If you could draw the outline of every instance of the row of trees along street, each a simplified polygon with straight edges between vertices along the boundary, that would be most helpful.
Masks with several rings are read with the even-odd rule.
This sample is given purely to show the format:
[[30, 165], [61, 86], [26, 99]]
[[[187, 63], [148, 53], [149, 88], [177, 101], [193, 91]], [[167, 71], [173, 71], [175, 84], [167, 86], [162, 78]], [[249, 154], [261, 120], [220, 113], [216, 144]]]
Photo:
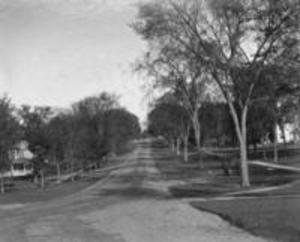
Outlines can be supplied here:
[[[150, 115], [150, 120], [162, 118], [160, 109], [174, 110], [173, 105], [180, 107], [176, 112], [186, 112], [187, 121], [185, 125], [175, 131], [177, 137], [186, 136], [189, 125], [193, 129], [195, 143], [200, 156], [201, 152], [201, 128], [203, 124], [199, 118], [204, 103], [211, 102], [223, 102], [227, 104], [228, 109], [240, 150], [240, 161], [242, 185], [246, 187], [250, 185], [248, 165], [247, 143], [250, 129], [256, 129], [257, 113], [262, 121], [257, 132], [260, 139], [269, 129], [269, 121], [273, 127], [273, 133], [276, 132], [274, 127], [284, 122], [285, 118], [299, 107], [299, 81], [300, 61], [299, 56], [300, 18], [300, 2], [296, 0], [203, 0], [171, 0], [157, 1], [153, 0], [139, 5], [137, 18], [132, 27], [148, 44], [148, 50], [138, 62], [136, 67], [137, 71], [146, 74], [151, 82], [151, 88], [165, 92], [164, 96], [171, 96], [171, 101], [163, 105], [160, 99]], [[181, 121], [176, 119], [175, 127], [181, 127]], [[163, 134], [169, 139], [170, 131]], [[278, 142], [274, 137], [275, 148]]]
[[[137, 117], [120, 106], [118, 102], [118, 97], [107, 93], [101, 93], [100, 95], [88, 97], [73, 104], [71, 109], [64, 113], [54, 115], [52, 107], [32, 107], [25, 105], [17, 109], [11, 102], [9, 98], [5, 97], [0, 99], [0, 168], [1, 174], [10, 169], [11, 162], [8, 155], [10, 149], [18, 142], [25, 139], [29, 144], [29, 149], [34, 155], [33, 161], [35, 177], [40, 177], [40, 183], [43, 188], [44, 184], [44, 177], [45, 173], [50, 175], [57, 174], [58, 180], [62, 172], [71, 174], [81, 169], [87, 169], [92, 166], [97, 167], [104, 165], [106, 156], [126, 151], [128, 147], [128, 141], [138, 136], [140, 132], [139, 122]], [[4, 182], [2, 178], [2, 192]]]

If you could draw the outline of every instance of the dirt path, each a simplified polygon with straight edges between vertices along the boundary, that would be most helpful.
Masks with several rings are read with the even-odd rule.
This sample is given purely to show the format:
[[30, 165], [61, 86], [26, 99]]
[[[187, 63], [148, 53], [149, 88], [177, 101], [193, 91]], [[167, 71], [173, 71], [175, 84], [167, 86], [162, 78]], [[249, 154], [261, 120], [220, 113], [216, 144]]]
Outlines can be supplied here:
[[113, 170], [108, 178], [79, 193], [54, 201], [46, 203], [38, 203], [15, 209], [0, 209], [0, 242], [9, 241], [13, 242], [58, 241], [75, 242], [79, 241], [124, 242], [209, 242], [242, 242], [262, 242], [267, 240], [256, 237], [236, 228], [214, 215], [196, 210], [187, 204], [171, 198], [167, 191], [167, 184], [161, 178], [159, 172], [155, 167], [149, 143], [145, 142], [137, 144], [137, 148], [131, 153], [124, 157], [125, 163], [118, 169]]

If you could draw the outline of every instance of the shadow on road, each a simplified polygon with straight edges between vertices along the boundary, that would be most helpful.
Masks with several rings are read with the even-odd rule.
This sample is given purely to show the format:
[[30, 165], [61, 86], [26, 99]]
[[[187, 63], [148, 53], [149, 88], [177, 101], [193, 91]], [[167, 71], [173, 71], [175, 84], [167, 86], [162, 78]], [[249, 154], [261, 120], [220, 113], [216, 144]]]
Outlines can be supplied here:
[[154, 189], [143, 187], [129, 187], [127, 188], [120, 188], [108, 189], [104, 189], [97, 195], [102, 196], [114, 196], [114, 195], [118, 196], [122, 196], [128, 199], [128, 198], [133, 199], [145, 199], [143, 198], [150, 199], [161, 200], [170, 199], [171, 197], [167, 194], [163, 192]]

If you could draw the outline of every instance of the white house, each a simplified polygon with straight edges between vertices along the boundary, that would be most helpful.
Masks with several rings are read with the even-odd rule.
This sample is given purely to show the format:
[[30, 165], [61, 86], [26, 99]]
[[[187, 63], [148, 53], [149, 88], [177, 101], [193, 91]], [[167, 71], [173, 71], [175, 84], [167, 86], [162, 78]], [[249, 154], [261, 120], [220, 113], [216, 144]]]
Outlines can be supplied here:
[[[297, 115], [296, 114], [292, 122], [286, 123], [284, 125], [284, 132], [286, 140], [286, 142], [293, 142], [295, 143], [300, 142], [300, 114]], [[277, 137], [279, 142], [282, 143], [284, 142], [281, 131], [280, 130], [278, 126], [277, 128], [277, 132], [278, 136]]]
[[34, 156], [32, 152], [28, 149], [28, 142], [26, 141], [21, 141], [15, 145], [10, 151], [9, 156], [11, 163], [10, 171], [7, 171], [4, 175], [4, 176], [9, 177], [24, 177], [33, 174], [33, 167], [32, 160]]

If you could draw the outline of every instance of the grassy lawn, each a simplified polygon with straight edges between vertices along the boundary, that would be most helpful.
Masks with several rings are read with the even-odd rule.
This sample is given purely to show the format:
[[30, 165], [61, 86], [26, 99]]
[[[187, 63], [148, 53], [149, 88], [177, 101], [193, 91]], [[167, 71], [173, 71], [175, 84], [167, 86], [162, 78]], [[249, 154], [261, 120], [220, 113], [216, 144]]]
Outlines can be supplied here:
[[[162, 143], [155, 143], [152, 148], [160, 152], [155, 158], [157, 168], [159, 169], [166, 180], [171, 179], [183, 180], [187, 184], [170, 187], [171, 193], [176, 197], [211, 197], [225, 194], [229, 192], [239, 191], [243, 191], [244, 189], [240, 187], [240, 175], [238, 158], [234, 160], [232, 157], [237, 155], [235, 150], [227, 150], [228, 155], [229, 156], [222, 158], [207, 154], [202, 155], [202, 159], [204, 164], [204, 168], [199, 168], [199, 156], [195, 152], [190, 155], [187, 163], [183, 162], [182, 157], [178, 157], [171, 153], [169, 149]], [[251, 188], [261, 188], [271, 186], [283, 185], [294, 181], [300, 179], [300, 174], [295, 172], [267, 168], [254, 165], [249, 165], [250, 174]], [[287, 165], [295, 164], [296, 160], [300, 164], [300, 153], [296, 148], [283, 150], [282, 146], [279, 155], [280, 153], [280, 161]], [[231, 174], [227, 175], [224, 169], [224, 162], [228, 162], [231, 158], [232, 160], [230, 164], [231, 168]], [[259, 149], [257, 153], [251, 152], [251, 158], [261, 158], [261, 152]], [[273, 151], [269, 147], [268, 151], [270, 156]], [[224, 150], [219, 152], [224, 154]]]
[[[288, 184], [291, 184], [281, 189], [271, 190], [267, 192], [261, 192], [239, 195], [231, 200], [213, 200], [214, 197], [222, 196], [229, 192], [240, 191], [246, 191], [239, 186], [240, 179], [238, 170], [235, 170], [231, 176], [225, 175], [222, 166], [222, 160], [216, 159], [212, 156], [206, 156], [202, 157], [205, 165], [205, 169], [199, 169], [198, 162], [198, 156], [194, 154], [188, 163], [184, 163], [181, 158], [171, 154], [166, 148], [164, 156], [156, 158], [156, 165], [166, 179], [178, 179], [186, 181], [186, 185], [181, 185], [170, 187], [170, 190], [173, 196], [181, 198], [189, 197], [202, 198], [210, 198], [205, 202], [193, 202], [192, 204], [195, 208], [211, 212], [217, 214], [237, 226], [257, 235], [284, 242], [300, 242], [300, 174], [281, 170], [273, 170], [255, 166], [250, 166], [250, 178], [252, 186], [251, 189]], [[280, 151], [280, 163], [288, 165], [299, 165], [300, 161], [300, 151], [293, 149]], [[260, 153], [252, 153], [251, 158], [261, 158]], [[267, 155], [271, 157], [273, 151], [269, 150]], [[238, 198], [242, 196], [245, 198]]]
[[[157, 168], [161, 171], [164, 179], [173, 179], [185, 181], [187, 184], [170, 187], [170, 191], [174, 197], [211, 197], [223, 195], [229, 192], [244, 191], [245, 189], [240, 187], [240, 178], [239, 171], [235, 170], [230, 176], [226, 175], [222, 167], [222, 161], [211, 158], [209, 159], [205, 159], [205, 165], [204, 169], [199, 168], [199, 165], [194, 155], [188, 163], [184, 163], [180, 158], [171, 154], [166, 150], [163, 156], [155, 158]], [[254, 166], [250, 166], [250, 178], [252, 186], [251, 189], [272, 186], [283, 185], [294, 181], [300, 178], [300, 174], [282, 170], [270, 170], [262, 167]]]
[[21, 185], [17, 184], [14, 188], [10, 189], [5, 193], [0, 195], [0, 204], [10, 204], [27, 203], [34, 202], [47, 201], [68, 195], [74, 193], [83, 189], [87, 187], [96, 181], [92, 179], [79, 179], [72, 182], [65, 182], [60, 184], [47, 186], [44, 191], [36, 187], [32, 184], [25, 184], [28, 182], [25, 182]]
[[[300, 167], [300, 146], [299, 144], [291, 145], [286, 145], [280, 144], [278, 153], [279, 159], [279, 163], [285, 165]], [[258, 151], [251, 151], [249, 154], [249, 159], [253, 160], [258, 159], [263, 160], [263, 150], [261, 149], [256, 150]], [[273, 148], [271, 147], [267, 147], [266, 150], [266, 154], [267, 160], [265, 161], [273, 162]]]
[[[79, 176], [73, 181], [69, 180], [58, 184], [54, 182], [47, 182], [44, 190], [43, 190], [33, 183], [27, 180], [18, 180], [12, 182], [13, 186], [7, 188], [5, 193], [3, 194], [0, 193], [0, 205], [9, 204], [15, 204], [35, 202], [39, 202], [52, 200], [72, 194], [82, 190], [105, 177], [108, 173], [107, 171], [98, 173], [93, 171], [90, 173], [84, 173], [84, 176]], [[110, 158], [108, 162], [105, 167], [112, 167], [121, 164], [123, 160], [121, 155], [120, 157]]]
[[300, 242], [300, 197], [279, 198], [266, 197], [261, 198], [242, 200], [219, 201], [199, 202], [195, 202], [191, 204], [198, 209], [208, 211], [219, 215], [231, 223], [248, 231], [256, 235], [284, 242]]

